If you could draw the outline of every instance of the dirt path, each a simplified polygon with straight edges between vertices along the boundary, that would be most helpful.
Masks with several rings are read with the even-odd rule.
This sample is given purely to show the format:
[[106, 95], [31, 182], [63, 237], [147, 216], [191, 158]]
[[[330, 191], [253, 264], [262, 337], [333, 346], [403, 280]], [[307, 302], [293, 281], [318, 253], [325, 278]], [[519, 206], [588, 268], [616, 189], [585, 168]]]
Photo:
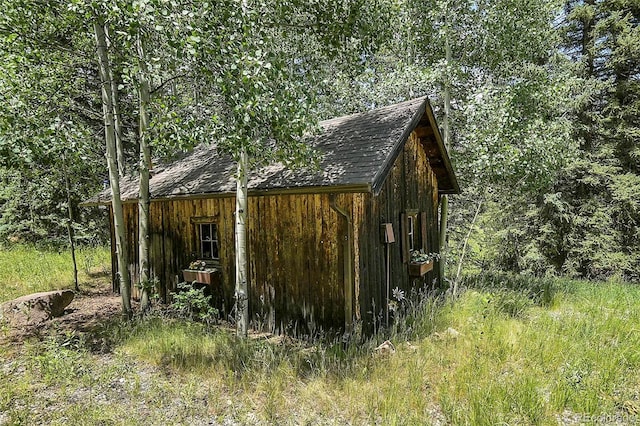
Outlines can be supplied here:
[[0, 336], [0, 344], [3, 340], [8, 343], [19, 344], [25, 340], [33, 337], [40, 338], [52, 334], [65, 334], [73, 332], [84, 333], [96, 328], [99, 324], [118, 317], [121, 313], [121, 300], [119, 295], [112, 293], [109, 277], [97, 276], [90, 282], [80, 284], [81, 291], [75, 294], [74, 299], [66, 309], [64, 315], [39, 324], [30, 325], [20, 328], [7, 327]]

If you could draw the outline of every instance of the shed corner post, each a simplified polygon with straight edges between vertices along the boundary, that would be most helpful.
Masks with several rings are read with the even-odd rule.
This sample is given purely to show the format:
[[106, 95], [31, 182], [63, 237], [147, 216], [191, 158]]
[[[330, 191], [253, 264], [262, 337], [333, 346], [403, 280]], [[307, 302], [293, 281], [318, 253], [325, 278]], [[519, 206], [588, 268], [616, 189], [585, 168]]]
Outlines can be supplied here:
[[439, 287], [442, 288], [445, 280], [445, 273], [447, 242], [447, 232], [448, 210], [448, 196], [445, 194], [440, 197], [440, 214], [439, 247], [439, 253], [440, 255], [438, 267], [439, 265]]

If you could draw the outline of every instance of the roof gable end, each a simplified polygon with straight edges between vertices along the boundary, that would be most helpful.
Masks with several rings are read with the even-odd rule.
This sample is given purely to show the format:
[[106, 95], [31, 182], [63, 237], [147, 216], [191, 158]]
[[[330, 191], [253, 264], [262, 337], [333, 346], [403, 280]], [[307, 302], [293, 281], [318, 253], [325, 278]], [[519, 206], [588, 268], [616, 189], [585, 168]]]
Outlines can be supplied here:
[[431, 107], [428, 98], [424, 97], [416, 110], [410, 120], [408, 120], [400, 138], [396, 142], [392, 150], [372, 182], [372, 189], [375, 195], [379, 194], [388, 175], [412, 132], [416, 131], [417, 136], [427, 155], [429, 162], [437, 177], [439, 193], [448, 194], [456, 194], [460, 192], [459, 186], [440, 132]]

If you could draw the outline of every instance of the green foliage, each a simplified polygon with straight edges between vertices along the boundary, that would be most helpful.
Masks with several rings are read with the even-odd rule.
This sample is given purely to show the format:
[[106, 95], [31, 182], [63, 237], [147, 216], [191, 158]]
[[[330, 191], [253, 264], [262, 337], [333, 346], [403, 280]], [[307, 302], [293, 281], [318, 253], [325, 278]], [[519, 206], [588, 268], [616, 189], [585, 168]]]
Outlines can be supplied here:
[[549, 74], [536, 66], [527, 66], [513, 71], [520, 74], [519, 81], [507, 85], [487, 83], [478, 89], [474, 96], [465, 103], [464, 110], [465, 121], [458, 130], [459, 148], [455, 151], [457, 158], [464, 159], [458, 162], [458, 169], [466, 183], [481, 190], [491, 187], [504, 193], [531, 193], [548, 188], [553, 181], [556, 172], [575, 156], [577, 144], [571, 142], [572, 125], [565, 115], [569, 110], [565, 102], [572, 96], [573, 88], [566, 84], [566, 76]]
[[[39, 1], [0, 2], [0, 56], [4, 62], [0, 86], [0, 173], [25, 179], [7, 188], [0, 198], [2, 217], [0, 235], [33, 240], [48, 234], [61, 239], [65, 223], [61, 218], [61, 155], [67, 153], [73, 190], [73, 207], [100, 188], [105, 174], [102, 162], [102, 113], [91, 22], [105, 21], [109, 30], [109, 49], [123, 126], [122, 137], [129, 164], [137, 159], [137, 86], [141, 59], [148, 71], [152, 93], [149, 135], [156, 158], [172, 157], [214, 137], [221, 151], [236, 155], [239, 148], [248, 150], [256, 166], [278, 160], [296, 166], [310, 163], [311, 151], [300, 143], [301, 136], [315, 126], [314, 96], [325, 89], [334, 71], [349, 72], [362, 66], [363, 59], [377, 50], [382, 41], [392, 33], [386, 24], [393, 2], [351, 1], [334, 2], [293, 0], [282, 2], [250, 1], [225, 1], [214, 4], [179, 1], [148, 0], [137, 2], [111, 1]], [[138, 59], [134, 41], [143, 39], [148, 54]], [[88, 220], [76, 214], [76, 221]]]
[[[32, 169], [6, 168], [0, 167], [0, 242], [4, 244], [15, 242], [28, 243], [44, 247], [53, 246], [62, 248], [68, 246], [67, 225], [68, 221], [67, 196], [64, 186], [64, 178], [60, 172], [60, 164], [45, 166], [44, 161], [41, 167]], [[78, 203], [97, 190], [96, 183], [101, 181], [94, 175], [82, 175], [81, 169], [83, 162], [77, 157], [74, 161], [78, 161], [71, 170], [73, 182], [71, 200], [74, 219], [73, 225], [76, 241], [81, 245], [93, 245], [105, 243], [108, 237], [108, 222], [104, 212], [96, 208], [79, 208]]]
[[489, 194], [476, 228], [471, 235], [469, 257], [465, 267], [470, 271], [480, 268], [489, 268], [528, 273], [539, 276], [549, 274], [606, 279], [610, 277], [619, 277], [629, 281], [638, 280], [640, 260], [638, 233], [640, 218], [636, 201], [640, 195], [638, 174], [626, 172], [619, 166], [604, 165], [591, 155], [566, 165], [548, 190], [534, 198], [523, 196], [513, 196], [506, 205], [501, 194]]
[[85, 352], [81, 345], [76, 347], [72, 344], [74, 335], [70, 335], [65, 339], [58, 340], [54, 337], [50, 337], [41, 344], [29, 347], [31, 353], [29, 358], [33, 364], [31, 368], [36, 369], [41, 376], [43, 381], [48, 385], [69, 382], [77, 380], [87, 379], [88, 370], [87, 365], [88, 360]]
[[640, 275], [640, 254], [638, 250], [640, 230], [640, 219], [637, 201], [640, 194], [640, 171], [636, 141], [640, 123], [637, 119], [640, 106], [640, 87], [636, 82], [640, 67], [640, 58], [637, 47], [640, 43], [640, 35], [637, 30], [640, 19], [640, 9], [625, 2], [586, 3], [571, 1], [566, 4], [566, 17], [562, 29], [568, 51], [577, 65], [575, 73], [583, 79], [585, 90], [577, 109], [577, 124], [574, 137], [580, 142], [582, 151], [579, 159], [567, 165], [559, 175], [549, 193], [539, 200], [538, 221], [541, 233], [534, 240], [540, 251], [554, 266], [557, 272], [600, 279], [616, 276], [629, 280], [637, 280]]
[[[430, 70], [438, 91], [437, 105], [441, 106], [444, 88], [449, 88], [452, 98], [452, 111], [449, 120], [453, 135], [450, 150], [462, 183], [469, 192], [483, 191], [488, 185], [504, 191], [537, 191], [549, 183], [554, 173], [573, 154], [569, 136], [571, 129], [566, 113], [571, 110], [573, 93], [571, 77], [563, 69], [566, 64], [553, 55], [559, 40], [549, 24], [557, 14], [559, 5], [556, 1], [511, 1], [471, 2], [459, 1], [408, 2], [408, 9], [416, 19], [407, 23], [416, 38], [407, 37], [408, 49], [419, 54], [419, 63]], [[445, 45], [450, 46], [451, 58], [447, 60]]]
[[94, 93], [98, 93], [99, 88], [90, 64], [77, 60], [85, 55], [88, 42], [82, 35], [81, 22], [66, 12], [58, 2], [37, 2], [28, 0], [19, 2], [1, 2], [0, 6], [4, 12], [0, 18], [0, 55], [3, 71], [0, 75], [0, 201], [0, 241], [12, 240], [35, 242], [47, 239], [51, 243], [64, 244], [66, 237], [67, 211], [67, 197], [65, 189], [65, 173], [70, 179], [72, 208], [76, 233], [85, 242], [101, 242], [106, 238], [104, 216], [95, 210], [78, 210], [78, 203], [102, 188], [103, 173], [100, 141], [93, 136], [100, 129]]
[[545, 197], [540, 214], [543, 226], [540, 238], [540, 246], [544, 254], [551, 259], [560, 272], [576, 276], [586, 276], [603, 279], [616, 274], [628, 280], [634, 280], [640, 277], [639, 261], [640, 257], [639, 247], [640, 211], [637, 204], [640, 194], [640, 176], [634, 173], [624, 173], [618, 167], [602, 166], [592, 161], [582, 161], [574, 164], [558, 179], [558, 183], [554, 186], [555, 193]]
[[171, 307], [177, 314], [181, 318], [197, 320], [207, 323], [214, 321], [218, 315], [218, 310], [211, 306], [211, 295], [205, 295], [205, 288], [197, 288], [191, 283], [182, 282], [177, 285], [177, 292], [172, 293], [172, 300]]
[[228, 10], [220, 14], [220, 9], [204, 11], [203, 22], [198, 34], [197, 56], [201, 59], [199, 66], [205, 78], [214, 89], [219, 105], [215, 111], [216, 135], [221, 150], [237, 158], [242, 150], [247, 152], [253, 166], [281, 161], [288, 165], [306, 165], [313, 156], [309, 147], [300, 142], [303, 135], [313, 129], [317, 121], [313, 108], [316, 102], [314, 95], [326, 84], [323, 80], [337, 69], [352, 70], [359, 66], [362, 56], [374, 51], [387, 34], [385, 21], [386, 3], [375, 5], [371, 2], [350, 1], [337, 3], [315, 2], [310, 3], [292, 0], [276, 4], [262, 1], [246, 2], [239, 9], [235, 3], [226, 5]]

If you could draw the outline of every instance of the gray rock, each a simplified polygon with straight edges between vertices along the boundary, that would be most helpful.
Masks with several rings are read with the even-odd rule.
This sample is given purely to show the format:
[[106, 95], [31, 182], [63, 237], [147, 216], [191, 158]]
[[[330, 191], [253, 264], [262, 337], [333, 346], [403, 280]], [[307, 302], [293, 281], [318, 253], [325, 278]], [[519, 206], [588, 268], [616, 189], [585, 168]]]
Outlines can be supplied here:
[[14, 326], [28, 325], [32, 325], [44, 322], [54, 317], [63, 315], [65, 309], [72, 301], [74, 297], [73, 291], [69, 290], [60, 290], [56, 291], [36, 293], [20, 297], [11, 301], [3, 303], [0, 307], [0, 319]]

